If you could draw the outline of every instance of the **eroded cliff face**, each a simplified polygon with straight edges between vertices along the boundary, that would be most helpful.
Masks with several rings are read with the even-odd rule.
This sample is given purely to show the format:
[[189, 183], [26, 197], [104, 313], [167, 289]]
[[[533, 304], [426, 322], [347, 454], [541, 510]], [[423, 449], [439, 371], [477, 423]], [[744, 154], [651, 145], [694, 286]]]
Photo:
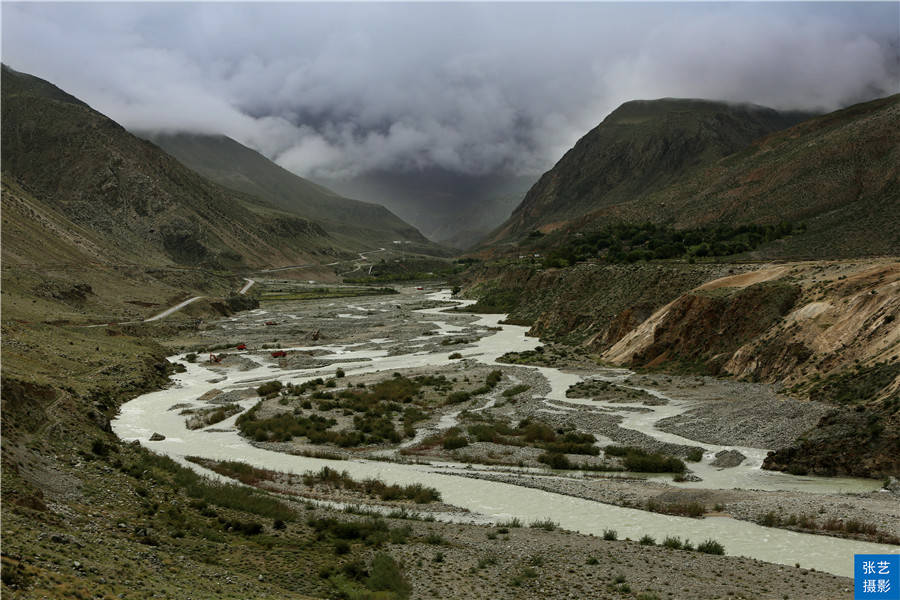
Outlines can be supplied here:
[[886, 261], [844, 262], [794, 263], [712, 280], [684, 294], [662, 307], [603, 352], [602, 359], [615, 364], [636, 366], [657, 365], [670, 361], [699, 359], [716, 363], [715, 371], [739, 377], [791, 385], [809, 383], [834, 372], [861, 364], [896, 361], [900, 348], [900, 326], [896, 320], [900, 309], [900, 263]]
[[836, 408], [792, 447], [777, 450], [766, 459], [765, 468], [828, 475], [880, 476], [900, 473], [900, 328], [897, 319], [900, 308], [900, 264], [893, 262], [839, 262], [784, 265], [711, 281], [663, 306], [601, 355], [604, 360], [620, 365], [669, 368], [678, 367], [784, 385], [795, 395], [834, 404]]
[[780, 378], [790, 385], [860, 364], [864, 365], [881, 362], [897, 362], [900, 349], [900, 282], [900, 263], [864, 267], [854, 270], [830, 264], [827, 270], [810, 272], [810, 267], [789, 276], [803, 276], [804, 298], [786, 318], [740, 348], [725, 365], [726, 371], [737, 376], [753, 376], [765, 380]]
[[707, 281], [754, 268], [746, 265], [711, 264], [707, 265], [665, 264], [604, 265], [586, 263], [563, 269], [543, 269], [525, 262], [485, 267], [470, 273], [465, 296], [479, 299], [480, 307], [495, 307], [498, 312], [508, 312], [512, 322], [530, 325], [532, 335], [556, 341], [585, 346], [594, 351], [603, 351], [636, 327], [660, 307]]

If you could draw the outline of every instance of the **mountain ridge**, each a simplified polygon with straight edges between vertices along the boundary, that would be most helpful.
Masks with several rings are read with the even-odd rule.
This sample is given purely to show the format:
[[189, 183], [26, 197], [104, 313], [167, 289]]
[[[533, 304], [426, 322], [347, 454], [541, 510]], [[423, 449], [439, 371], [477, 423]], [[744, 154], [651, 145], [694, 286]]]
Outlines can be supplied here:
[[687, 168], [721, 158], [745, 147], [753, 140], [796, 123], [808, 116], [804, 113], [781, 113], [769, 108], [746, 104], [733, 104], [708, 100], [665, 98], [656, 100], [635, 100], [624, 103], [580, 139], [529, 191], [510, 217], [489, 239], [494, 243], [503, 238], [522, 234], [534, 228], [553, 229], [557, 224], [662, 188], [675, 179]]
[[262, 214], [249, 198], [220, 187], [187, 169], [153, 145], [130, 134], [117, 123], [44, 80], [2, 66], [2, 90], [3, 176], [76, 225], [92, 231], [115, 256], [115, 260], [153, 265], [175, 264], [228, 268], [291, 264], [316, 260], [317, 255], [331, 256], [342, 252], [317, 223], [278, 211]]
[[190, 169], [226, 188], [254, 196], [294, 215], [316, 221], [330, 234], [349, 244], [354, 240], [365, 239], [368, 244], [383, 244], [398, 240], [412, 242], [420, 250], [436, 254], [444, 253], [416, 229], [379, 204], [347, 198], [325, 187], [296, 175], [273, 162], [258, 152], [226, 136], [191, 133], [167, 133], [144, 131], [135, 134], [152, 142]]
[[[608, 225], [651, 223], [680, 230], [726, 226], [771, 225], [786, 221], [804, 225], [801, 232], [767, 244], [747, 256], [753, 258], [810, 258], [819, 259], [890, 254], [900, 243], [900, 224], [896, 215], [900, 210], [900, 150], [900, 95], [878, 99], [808, 119], [756, 138], [730, 154], [704, 157], [689, 153], [697, 162], [664, 172], [664, 186], [644, 178], [647, 162], [639, 163], [633, 172], [618, 174], [624, 183], [608, 194], [592, 195], [594, 189], [603, 189], [610, 176], [590, 167], [592, 159], [584, 141], [611, 120], [631, 120], [652, 102], [626, 103], [572, 148], [535, 186], [508, 222], [495, 232], [485, 247], [521, 243], [526, 230], [533, 226], [562, 239], [576, 233], [596, 231]], [[635, 141], [606, 132], [615, 142], [601, 149], [601, 162], [623, 146], [627, 148], [626, 156], [635, 159]], [[664, 160], [667, 139], [663, 136], [649, 156], [654, 165]], [[787, 115], [789, 120], [802, 116], [796, 113]], [[686, 160], [680, 154], [671, 160]], [[713, 143], [712, 154], [720, 147]]]

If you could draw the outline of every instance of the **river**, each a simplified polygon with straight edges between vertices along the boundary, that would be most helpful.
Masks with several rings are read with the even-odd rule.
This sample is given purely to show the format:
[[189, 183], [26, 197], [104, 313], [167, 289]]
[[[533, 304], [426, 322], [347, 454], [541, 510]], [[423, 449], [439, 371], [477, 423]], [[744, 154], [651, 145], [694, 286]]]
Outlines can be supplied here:
[[[355, 478], [377, 477], [391, 483], [419, 483], [439, 489], [445, 502], [471, 511], [475, 520], [504, 520], [515, 516], [524, 522], [549, 518], [567, 529], [600, 536], [604, 529], [616, 529], [620, 537], [635, 539], [648, 534], [659, 540], [667, 536], [687, 537], [696, 544], [710, 537], [723, 543], [728, 553], [786, 565], [800, 563], [803, 567], [853, 577], [853, 553], [898, 553], [897, 547], [793, 532], [724, 517], [693, 519], [630, 509], [519, 486], [459, 476], [460, 465], [435, 466], [391, 463], [371, 460], [334, 461], [285, 454], [252, 446], [232, 428], [237, 415], [207, 430], [187, 430], [182, 414], [169, 408], [178, 403], [196, 404], [197, 398], [212, 389], [224, 390], [243, 389], [274, 379], [296, 383], [335, 372], [333, 366], [292, 371], [276, 370], [266, 355], [253, 354], [258, 367], [243, 371], [212, 372], [200, 363], [188, 363], [181, 354], [169, 358], [184, 365], [187, 370], [172, 377], [173, 384], [167, 389], [146, 394], [124, 404], [111, 427], [123, 441], [137, 440], [150, 449], [196, 469], [183, 458], [191, 455], [220, 460], [239, 460], [260, 468], [299, 473], [327, 466], [348, 472]], [[690, 487], [798, 490], [820, 493], [857, 492], [876, 490], [877, 482], [865, 480], [800, 477], [764, 471], [759, 468], [767, 450], [700, 443], [653, 428], [654, 422], [686, 410], [680, 403], [671, 402], [647, 412], [621, 412], [626, 418], [622, 425], [665, 441], [702, 446], [706, 450], [703, 462], [690, 467], [703, 478], [702, 482], [675, 484]], [[340, 356], [346, 374], [448, 365], [452, 351], [422, 352], [408, 345], [409, 353], [393, 354], [377, 349], [359, 349], [360, 343], [313, 347]], [[483, 315], [469, 327], [497, 328], [463, 351], [464, 356], [491, 365], [505, 352], [535, 349], [540, 341], [526, 335], [527, 328], [498, 324], [506, 315]], [[553, 386], [545, 401], [600, 404], [594, 401], [565, 398], [565, 390], [583, 377], [546, 367], [536, 367]], [[744, 466], [722, 470], [707, 465], [713, 452], [734, 447], [749, 457]], [[416, 311], [424, 319], [434, 321], [443, 335], [460, 331], [460, 327], [447, 322], [454, 317], [437, 308]], [[629, 374], [627, 370], [605, 369], [593, 377], [619, 382]], [[427, 295], [431, 300], [451, 300], [448, 291]], [[358, 310], [349, 299], [338, 307], [342, 311]], [[162, 441], [148, 442], [154, 431], [166, 436]], [[301, 319], [303, 307], [298, 304], [295, 314], [284, 317]], [[240, 402], [245, 409], [255, 404], [255, 398]], [[260, 310], [258, 318], [268, 318], [272, 315]], [[608, 405], [614, 410], [624, 405]]]

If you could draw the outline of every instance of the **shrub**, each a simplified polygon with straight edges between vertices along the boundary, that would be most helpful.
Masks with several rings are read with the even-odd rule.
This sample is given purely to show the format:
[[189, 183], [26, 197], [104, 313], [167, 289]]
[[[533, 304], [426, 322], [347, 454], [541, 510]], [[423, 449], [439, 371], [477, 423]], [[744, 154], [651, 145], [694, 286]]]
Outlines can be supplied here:
[[439, 534], [433, 532], [428, 534], [425, 538], [425, 543], [433, 545], [449, 545], [449, 542]]
[[692, 448], [687, 455], [687, 460], [691, 462], [701, 462], [703, 455], [703, 450], [700, 448]]
[[342, 368], [338, 368], [336, 371], [335, 375], [337, 378], [341, 378], [345, 377], [345, 372]]
[[528, 390], [532, 387], [525, 384], [520, 384], [507, 389], [502, 392], [502, 396], [509, 398], [515, 396]]
[[261, 397], [265, 397], [279, 392], [283, 386], [280, 381], [275, 380], [264, 384], [260, 386], [256, 389], [257, 394]]
[[453, 436], [445, 439], [443, 443], [443, 448], [448, 450], [452, 450], [468, 446], [468, 442], [466, 438], [459, 436]]
[[513, 517], [515, 518], [510, 519], [506, 521], [502, 521], [497, 523], [497, 527], [502, 528], [518, 528], [522, 527], [522, 523], [519, 518]]
[[379, 552], [372, 558], [371, 573], [366, 581], [366, 587], [373, 591], [393, 592], [399, 598], [408, 598], [412, 590], [411, 584], [404, 576], [397, 562], [386, 553]]
[[107, 456], [109, 453], [109, 446], [101, 439], [95, 438], [92, 443], [92, 451], [95, 455], [100, 456]]
[[776, 513], [772, 511], [768, 511], [763, 517], [760, 522], [763, 526], [774, 527], [779, 525], [781, 521], [780, 517]]
[[197, 358], [197, 354], [195, 353], [189, 353], [185, 355], [185, 360], [190, 363], [195, 363]]
[[498, 561], [494, 555], [487, 555], [479, 560], [477, 569], [482, 569], [488, 566], [496, 565]]
[[529, 527], [543, 529], [547, 531], [552, 531], [557, 528], [558, 524], [548, 518], [541, 520], [537, 520], [530, 523]]
[[603, 539], [606, 540], [613, 541], [617, 540], [617, 531], [612, 529], [604, 529], [603, 534]]
[[655, 544], [655, 539], [651, 536], [648, 534], [646, 534], [640, 538], [639, 542], [641, 545], [654, 546]]
[[651, 453], [630, 445], [626, 447], [611, 445], [604, 448], [605, 455], [623, 457], [623, 463], [626, 470], [638, 472], [650, 472], [654, 473], [661, 472], [683, 473], [686, 469], [685, 464], [678, 458], [658, 453]]
[[674, 549], [680, 549], [684, 546], [681, 538], [673, 536], [667, 536], [662, 543], [663, 547]]
[[565, 455], [557, 453], [544, 453], [539, 456], [537, 460], [542, 463], [546, 464], [553, 469], [570, 469], [572, 465]]
[[31, 577], [26, 571], [21, 562], [14, 563], [4, 560], [2, 564], [2, 574], [0, 578], [5, 585], [11, 587], [26, 588], [31, 582]]
[[446, 402], [449, 404], [454, 404], [464, 402], [470, 399], [472, 395], [470, 392], [462, 391], [458, 391], [450, 394], [449, 395]]
[[703, 553], [718, 555], [724, 555], [725, 551], [724, 546], [720, 543], [711, 539], [708, 539], [697, 546], [697, 551]]

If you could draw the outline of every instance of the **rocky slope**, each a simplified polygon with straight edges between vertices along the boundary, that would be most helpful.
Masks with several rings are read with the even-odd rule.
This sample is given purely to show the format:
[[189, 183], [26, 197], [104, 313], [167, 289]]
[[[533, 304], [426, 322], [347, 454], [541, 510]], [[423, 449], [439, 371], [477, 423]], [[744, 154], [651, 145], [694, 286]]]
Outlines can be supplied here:
[[646, 218], [673, 225], [677, 228], [755, 223], [774, 223], [784, 220], [805, 224], [804, 232], [761, 248], [756, 257], [812, 258], [823, 259], [893, 254], [900, 243], [900, 94], [854, 106], [803, 122], [787, 130], [775, 133], [724, 159], [695, 170], [664, 189], [590, 216], [590, 221], [613, 219], [632, 220]]
[[890, 254], [900, 245], [900, 167], [900, 94], [809, 119], [785, 129], [791, 122], [789, 116], [778, 119], [764, 112], [737, 114], [732, 106], [723, 114], [716, 104], [680, 104], [628, 103], [618, 109], [563, 157], [532, 189], [510, 220], [490, 239], [496, 253], [511, 245], [518, 251], [535, 245], [525, 234], [531, 229], [555, 233], [562, 240], [577, 232], [594, 232], [611, 223], [653, 223], [681, 230], [753, 224], [770, 226], [783, 221], [803, 225], [794, 235], [771, 241], [747, 255], [754, 258], [808, 258], [823, 259]]
[[428, 241], [419, 231], [380, 205], [345, 198], [328, 189], [298, 176], [284, 169], [257, 152], [225, 136], [196, 134], [137, 133], [159, 146], [194, 171], [227, 188], [257, 197], [287, 212], [319, 223], [330, 234], [339, 239], [343, 245], [364, 250], [398, 240], [409, 242], [409, 249], [434, 254], [445, 254], [444, 250]]
[[531, 189], [507, 222], [492, 235], [492, 243], [518, 236], [536, 228], [548, 231], [594, 211], [626, 202], [663, 188], [689, 169], [702, 164], [708, 164], [744, 148], [754, 140], [794, 124], [808, 115], [778, 113], [771, 109], [749, 105], [734, 105], [711, 101], [666, 98], [652, 101], [633, 101], [623, 104], [580, 140]]
[[68, 222], [64, 230], [88, 232], [94, 248], [117, 263], [172, 264], [226, 268], [254, 265], [278, 265], [319, 262], [342, 251], [318, 224], [283, 212], [209, 182], [188, 169], [150, 143], [138, 139], [101, 114], [46, 81], [2, 67], [2, 128], [3, 176], [8, 185], [22, 191], [16, 201], [27, 214], [53, 214], [55, 223], [64, 217]]
[[746, 265], [713, 264], [693, 265], [674, 263], [608, 265], [593, 263], [582, 263], [566, 269], [543, 269], [526, 259], [517, 261], [505, 261], [471, 269], [466, 275], [466, 295], [480, 299], [476, 309], [510, 313], [509, 321], [530, 325], [532, 334], [545, 339], [586, 346], [596, 350], [605, 349], [641, 323], [657, 309], [704, 282], [748, 269]]

